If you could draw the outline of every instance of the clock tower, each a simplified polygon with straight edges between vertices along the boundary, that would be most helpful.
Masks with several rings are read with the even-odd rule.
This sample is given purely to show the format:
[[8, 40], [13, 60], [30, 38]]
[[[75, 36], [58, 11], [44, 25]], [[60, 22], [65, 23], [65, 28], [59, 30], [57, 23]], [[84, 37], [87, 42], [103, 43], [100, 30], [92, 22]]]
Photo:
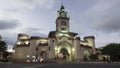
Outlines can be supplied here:
[[56, 31], [59, 32], [65, 32], [65, 33], [69, 32], [69, 20], [68, 13], [65, 9], [63, 5], [62, 5], [59, 11], [58, 12], [57, 18], [56, 21]]

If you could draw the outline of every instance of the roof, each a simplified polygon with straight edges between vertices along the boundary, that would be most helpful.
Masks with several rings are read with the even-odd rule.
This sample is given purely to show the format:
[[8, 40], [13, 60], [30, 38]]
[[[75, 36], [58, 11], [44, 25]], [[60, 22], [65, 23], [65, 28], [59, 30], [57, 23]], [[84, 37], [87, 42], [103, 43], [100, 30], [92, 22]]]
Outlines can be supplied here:
[[55, 37], [55, 34], [60, 33], [67, 34], [75, 36], [79, 33], [72, 32], [68, 32], [66, 33], [54, 31], [50, 31], [49, 36], [50, 37]]
[[21, 34], [18, 34], [18, 36], [30, 36], [28, 35], [23, 33], [19, 33]]
[[35, 39], [39, 39], [41, 37], [37, 36], [32, 36], [31, 35], [30, 40]]
[[95, 39], [95, 37], [93, 36], [88, 36], [84, 37], [84, 39], [88, 38], [92, 38]]

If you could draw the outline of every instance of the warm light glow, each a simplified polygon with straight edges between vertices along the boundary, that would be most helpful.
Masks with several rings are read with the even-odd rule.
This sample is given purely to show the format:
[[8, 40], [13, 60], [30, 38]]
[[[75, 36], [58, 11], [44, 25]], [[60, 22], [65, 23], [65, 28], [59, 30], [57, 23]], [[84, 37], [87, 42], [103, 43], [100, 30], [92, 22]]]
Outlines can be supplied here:
[[40, 49], [43, 51], [46, 49], [42, 48]]
[[28, 39], [28, 37], [26, 36], [22, 36], [18, 39]]
[[69, 37], [69, 35], [67, 34], [64, 35], [67, 37]]
[[69, 48], [68, 51], [69, 55], [71, 52], [71, 50]]
[[58, 36], [63, 36], [65, 34], [59, 33]]
[[29, 41], [26, 41], [25, 44], [29, 44]]
[[58, 50], [57, 46], [56, 48], [55, 46], [55, 50]]
[[29, 57], [29, 55], [26, 56]]
[[45, 39], [41, 39], [40, 42], [41, 43], [47, 43], [49, 41]]
[[76, 49], [72, 48], [72, 52], [73, 51]]
[[64, 33], [68, 31], [62, 31], [60, 32], [64, 32]]
[[19, 45], [22, 43], [20, 42], [15, 43]]
[[64, 36], [69, 37], [69, 35], [67, 34], [59, 33], [58, 36]]

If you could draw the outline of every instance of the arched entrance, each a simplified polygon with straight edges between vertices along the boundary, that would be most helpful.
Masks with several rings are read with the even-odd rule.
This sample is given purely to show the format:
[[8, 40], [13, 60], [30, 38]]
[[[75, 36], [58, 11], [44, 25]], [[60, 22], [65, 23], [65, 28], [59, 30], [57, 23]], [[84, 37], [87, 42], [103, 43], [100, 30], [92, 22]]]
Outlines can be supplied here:
[[69, 54], [66, 48], [62, 48], [60, 51], [60, 52], [63, 56], [62, 57], [61, 56], [62, 60], [68, 61], [69, 55]]
[[41, 51], [40, 56], [40, 62], [45, 61], [47, 57], [47, 55], [45, 51]]
[[58, 59], [60, 59], [62, 61], [66, 62], [70, 62], [71, 60], [72, 53], [71, 55], [72, 51], [71, 52], [72, 48], [71, 45], [67, 42], [63, 41], [65, 42], [61, 42], [58, 46], [58, 54], [57, 52]]

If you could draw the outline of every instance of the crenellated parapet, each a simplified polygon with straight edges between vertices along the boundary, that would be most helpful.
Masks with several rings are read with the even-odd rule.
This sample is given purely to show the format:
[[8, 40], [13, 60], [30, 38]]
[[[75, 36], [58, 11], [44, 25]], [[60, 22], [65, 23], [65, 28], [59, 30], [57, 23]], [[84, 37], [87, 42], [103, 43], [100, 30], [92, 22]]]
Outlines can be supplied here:
[[18, 34], [17, 40], [20, 40], [29, 39], [29, 35], [25, 34]]

